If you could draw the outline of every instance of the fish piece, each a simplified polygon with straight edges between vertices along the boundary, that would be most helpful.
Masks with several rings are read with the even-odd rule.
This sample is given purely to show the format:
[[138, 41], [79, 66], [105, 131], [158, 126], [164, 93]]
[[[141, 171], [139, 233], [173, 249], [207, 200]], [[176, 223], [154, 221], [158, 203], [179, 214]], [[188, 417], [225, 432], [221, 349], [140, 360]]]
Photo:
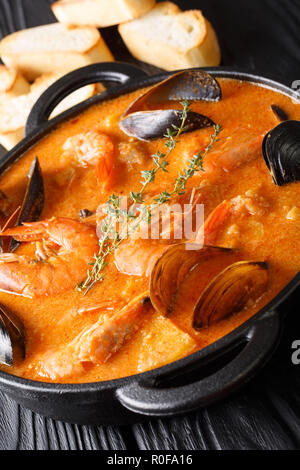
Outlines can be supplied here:
[[195, 351], [197, 347], [197, 343], [190, 335], [179, 328], [169, 319], [155, 312], [146, 322], [143, 327], [143, 331], [139, 331], [135, 337], [135, 343], [141, 343], [138, 352], [138, 371], [142, 372], [159, 367], [177, 360]]

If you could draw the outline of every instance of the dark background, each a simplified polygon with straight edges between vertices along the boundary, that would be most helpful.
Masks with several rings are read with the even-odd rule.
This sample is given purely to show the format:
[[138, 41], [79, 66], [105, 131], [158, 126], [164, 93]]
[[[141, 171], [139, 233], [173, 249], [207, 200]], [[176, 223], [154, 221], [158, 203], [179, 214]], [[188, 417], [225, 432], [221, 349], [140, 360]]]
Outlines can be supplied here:
[[[296, 339], [300, 339], [300, 323], [299, 292], [280, 308], [289, 314], [286, 319], [281, 343], [271, 362], [251, 383], [224, 401], [189, 415], [165, 419], [147, 420], [141, 424], [123, 427], [81, 426], [66, 424], [42, 417], [22, 408], [0, 393], [0, 450], [23, 449], [61, 450], [78, 449], [134, 450], [139, 449], [161, 450], [226, 449], [300, 449], [300, 367], [291, 364], [291, 344]], [[175, 2], [183, 9], [200, 8], [217, 30], [222, 50], [222, 64], [277, 78], [290, 86], [294, 80], [300, 80], [300, 0], [183, 0]], [[54, 19], [49, 8], [51, 0], [0, 0], [0, 37], [19, 29], [48, 23]], [[101, 31], [116, 59], [136, 63], [130, 56], [114, 27]], [[140, 64], [149, 73], [155, 73], [155, 68]]]

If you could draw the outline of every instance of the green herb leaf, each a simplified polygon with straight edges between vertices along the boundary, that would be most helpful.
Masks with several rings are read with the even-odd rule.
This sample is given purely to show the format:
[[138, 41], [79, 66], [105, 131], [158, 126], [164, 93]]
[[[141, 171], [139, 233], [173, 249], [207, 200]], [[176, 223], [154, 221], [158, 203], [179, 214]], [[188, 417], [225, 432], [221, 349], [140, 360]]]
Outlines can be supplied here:
[[[132, 235], [139, 227], [142, 221], [150, 223], [151, 217], [151, 212], [154, 208], [167, 202], [175, 195], [184, 195], [188, 180], [193, 177], [196, 172], [203, 171], [203, 161], [206, 155], [218, 140], [217, 137], [221, 131], [221, 126], [215, 125], [213, 134], [207, 147], [202, 151], [192, 157], [188, 162], [187, 167], [180, 171], [171, 192], [165, 190], [160, 193], [144, 211], [138, 215], [132, 215], [130, 211], [120, 209], [120, 198], [113, 193], [107, 201], [107, 215], [103, 221], [101, 228], [103, 235], [99, 242], [99, 253], [94, 255], [94, 261], [90, 270], [88, 270], [86, 279], [76, 286], [76, 289], [86, 295], [96, 283], [103, 280], [103, 270], [106, 265], [107, 258], [119, 247], [123, 240], [122, 234], [116, 231], [115, 227], [123, 221], [129, 220], [131, 223], [128, 235]], [[190, 106], [189, 101], [181, 101], [183, 109], [180, 113], [181, 119], [181, 125], [167, 130], [166, 135], [167, 140], [165, 146], [168, 150], [164, 153], [158, 151], [151, 156], [155, 166], [152, 170], [144, 170], [140, 173], [143, 180], [140, 191], [136, 192], [130, 192], [130, 197], [134, 204], [136, 204], [144, 202], [143, 195], [147, 187], [154, 182], [158, 171], [168, 172], [167, 168], [169, 164], [168, 159], [175, 147], [181, 134], [186, 129], [185, 125]]]

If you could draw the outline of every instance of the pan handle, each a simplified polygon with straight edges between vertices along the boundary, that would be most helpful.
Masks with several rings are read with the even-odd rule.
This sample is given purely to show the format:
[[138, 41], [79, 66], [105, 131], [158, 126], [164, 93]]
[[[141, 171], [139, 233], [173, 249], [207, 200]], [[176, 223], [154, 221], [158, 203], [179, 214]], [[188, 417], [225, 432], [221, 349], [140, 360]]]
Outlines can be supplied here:
[[145, 72], [131, 64], [112, 62], [94, 64], [75, 70], [66, 75], [57, 81], [44, 92], [33, 107], [27, 121], [25, 129], [25, 135], [37, 130], [41, 125], [47, 122], [51, 113], [60, 102], [67, 96], [81, 87], [94, 83], [103, 82], [113, 82], [119, 85], [125, 84], [129, 80], [147, 77]]
[[[152, 416], [165, 416], [183, 413], [205, 406], [226, 396], [251, 378], [258, 369], [264, 365], [274, 351], [279, 338], [281, 321], [279, 315], [274, 311], [269, 313], [251, 327], [244, 335], [245, 347], [227, 364], [216, 372], [197, 381], [183, 386], [160, 387], [155, 384], [150, 384], [142, 380], [121, 388], [116, 391], [117, 398], [124, 407], [135, 413]], [[199, 366], [199, 375], [201, 372], [201, 366]]]

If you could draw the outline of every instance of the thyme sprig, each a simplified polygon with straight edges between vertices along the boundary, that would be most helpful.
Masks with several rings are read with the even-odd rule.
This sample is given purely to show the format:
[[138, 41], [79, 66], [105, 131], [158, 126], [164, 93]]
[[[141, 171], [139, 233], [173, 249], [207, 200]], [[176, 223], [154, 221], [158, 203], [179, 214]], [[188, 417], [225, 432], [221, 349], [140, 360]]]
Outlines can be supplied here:
[[89, 265], [93, 267], [87, 271], [86, 279], [76, 286], [76, 289], [80, 292], [84, 292], [85, 296], [95, 284], [103, 279], [103, 270], [106, 265], [106, 258], [118, 247], [122, 240], [120, 234], [115, 229], [115, 224], [118, 219], [119, 221], [121, 216], [120, 201], [119, 197], [112, 194], [107, 203], [107, 215], [102, 222], [101, 230], [102, 232], [102, 236], [99, 241], [99, 253], [94, 255], [94, 261]]
[[[99, 253], [94, 255], [94, 261], [90, 264], [91, 268], [88, 270], [86, 279], [80, 284], [75, 287], [86, 295], [95, 284], [103, 279], [103, 270], [106, 265], [106, 260], [120, 245], [126, 236], [131, 235], [138, 229], [142, 221], [150, 222], [152, 211], [159, 206], [171, 200], [174, 195], [181, 195], [185, 194], [187, 182], [193, 177], [196, 172], [203, 171], [203, 160], [207, 154], [218, 140], [218, 136], [221, 131], [221, 126], [215, 124], [214, 131], [210, 138], [210, 141], [203, 151], [196, 154], [189, 160], [187, 167], [180, 171], [178, 177], [175, 181], [172, 192], [162, 191], [147, 207], [146, 212], [133, 215], [131, 211], [120, 207], [120, 198], [112, 193], [107, 203], [107, 215], [102, 222], [101, 230], [102, 235], [99, 241]], [[180, 136], [186, 129], [186, 122], [190, 106], [189, 101], [182, 101], [181, 122], [179, 127], [173, 125], [172, 129], [168, 129], [165, 136], [167, 140], [164, 146], [168, 149], [165, 153], [157, 151], [152, 157], [155, 167], [150, 170], [140, 172], [142, 177], [141, 188], [138, 192], [131, 192], [130, 197], [134, 204], [140, 203], [144, 202], [144, 193], [147, 187], [155, 181], [156, 175], [159, 171], [168, 172], [169, 158], [175, 148]], [[123, 221], [131, 223], [129, 232], [123, 233], [116, 230], [116, 225], [121, 226]]]
[[135, 203], [143, 203], [143, 195], [146, 189], [149, 185], [155, 181], [156, 174], [160, 171], [168, 172], [167, 168], [169, 164], [168, 159], [175, 147], [181, 134], [186, 131], [186, 122], [190, 106], [190, 101], [185, 100], [180, 103], [183, 109], [177, 112], [181, 114], [181, 123], [179, 127], [173, 125], [172, 129], [168, 128], [164, 137], [168, 138], [167, 139], [165, 146], [167, 149], [166, 153], [158, 151], [151, 156], [154, 163], [155, 167], [150, 170], [146, 170], [141, 172], [141, 174], [143, 181], [141, 181], [142, 186], [139, 192], [131, 192], [130, 194], [131, 200]]
[[152, 207], [163, 204], [169, 201], [175, 194], [180, 196], [185, 194], [186, 187], [188, 180], [192, 178], [194, 174], [200, 171], [204, 171], [203, 167], [203, 163], [204, 159], [207, 154], [212, 148], [215, 143], [219, 140], [218, 137], [222, 129], [220, 125], [214, 125], [214, 133], [210, 137], [210, 141], [203, 151], [193, 155], [192, 159], [188, 160], [187, 168], [183, 169], [183, 171], [179, 171], [179, 175], [175, 182], [173, 190], [171, 192], [163, 191], [154, 199], [154, 204], [152, 204]]

